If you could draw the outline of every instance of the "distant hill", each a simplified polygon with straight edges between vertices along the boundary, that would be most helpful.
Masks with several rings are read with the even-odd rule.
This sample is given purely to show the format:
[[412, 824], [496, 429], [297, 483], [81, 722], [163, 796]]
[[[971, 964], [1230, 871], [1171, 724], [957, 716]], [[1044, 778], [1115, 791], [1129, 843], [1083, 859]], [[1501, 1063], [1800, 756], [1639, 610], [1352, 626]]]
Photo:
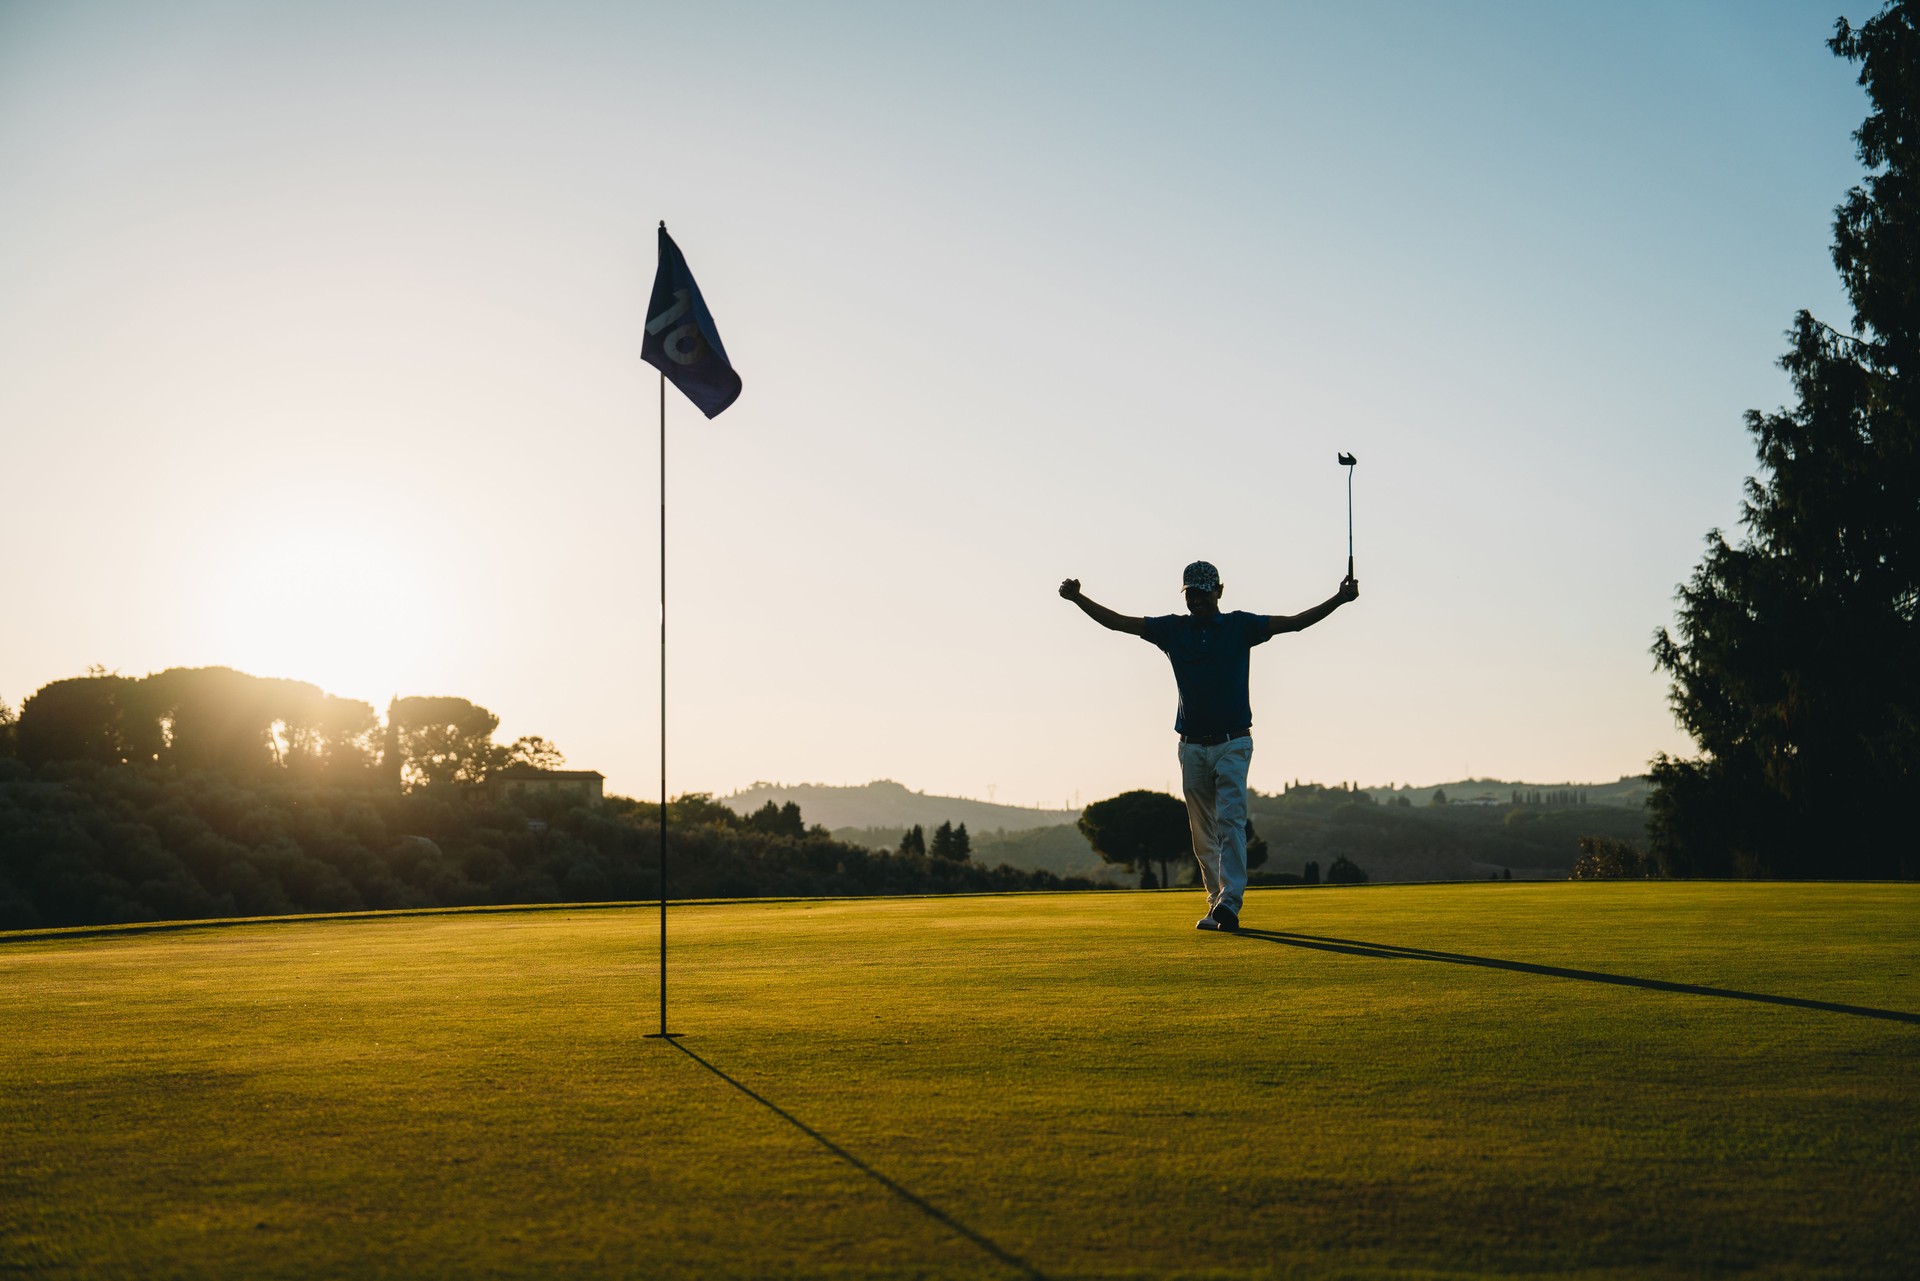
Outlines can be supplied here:
[[1452, 803], [1489, 802], [1503, 807], [1511, 805], [1515, 791], [1524, 799], [1533, 794], [1541, 794], [1542, 803], [1549, 803], [1547, 793], [1575, 793], [1586, 804], [1641, 808], [1650, 790], [1650, 781], [1646, 775], [1628, 775], [1610, 783], [1557, 782], [1553, 783], [1525, 782], [1490, 779], [1465, 779], [1427, 785], [1410, 785], [1367, 787], [1359, 788], [1383, 802], [1405, 795], [1415, 806], [1427, 804], [1436, 790], [1443, 790]]
[[942, 822], [967, 825], [971, 834], [997, 830], [1012, 832], [1072, 824], [1078, 819], [1078, 811], [1030, 808], [915, 792], [892, 780], [878, 780], [862, 786], [789, 785], [761, 782], [717, 800], [740, 814], [751, 814], [771, 800], [779, 805], [796, 802], [807, 825], [819, 824], [833, 830], [848, 828], [891, 828], [897, 834], [917, 823], [930, 831]]

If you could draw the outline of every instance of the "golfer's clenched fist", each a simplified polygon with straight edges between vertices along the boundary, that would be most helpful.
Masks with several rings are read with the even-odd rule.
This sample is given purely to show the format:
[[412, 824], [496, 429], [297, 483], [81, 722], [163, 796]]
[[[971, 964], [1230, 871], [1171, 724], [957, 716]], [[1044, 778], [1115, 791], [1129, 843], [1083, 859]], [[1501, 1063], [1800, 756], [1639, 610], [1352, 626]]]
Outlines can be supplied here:
[[1071, 600], [1080, 594], [1080, 580], [1070, 578], [1063, 581], [1059, 589], [1059, 595], [1063, 598]]

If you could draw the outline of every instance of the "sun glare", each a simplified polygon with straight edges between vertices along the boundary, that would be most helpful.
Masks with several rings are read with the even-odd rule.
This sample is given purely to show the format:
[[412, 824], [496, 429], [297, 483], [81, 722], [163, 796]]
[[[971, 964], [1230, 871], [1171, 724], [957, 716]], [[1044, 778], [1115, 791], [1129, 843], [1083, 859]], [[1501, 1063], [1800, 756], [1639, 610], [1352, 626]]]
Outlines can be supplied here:
[[364, 535], [327, 527], [275, 531], [226, 558], [222, 581], [209, 585], [218, 603], [213, 647], [227, 664], [257, 675], [305, 679], [332, 693], [370, 700], [377, 706], [424, 667], [438, 640], [430, 588], [398, 549]]

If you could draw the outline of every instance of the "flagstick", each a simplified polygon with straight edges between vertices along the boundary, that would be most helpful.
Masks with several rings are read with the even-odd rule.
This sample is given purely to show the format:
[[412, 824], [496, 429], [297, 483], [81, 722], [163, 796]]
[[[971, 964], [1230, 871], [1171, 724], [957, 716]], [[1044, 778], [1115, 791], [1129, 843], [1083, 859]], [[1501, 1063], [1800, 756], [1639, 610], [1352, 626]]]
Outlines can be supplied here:
[[660, 694], [661, 771], [659, 823], [659, 978], [660, 1031], [647, 1035], [647, 1039], [664, 1039], [679, 1036], [667, 1028], [667, 734], [666, 569], [666, 378], [663, 372], [660, 376], [659, 407], [660, 488]]

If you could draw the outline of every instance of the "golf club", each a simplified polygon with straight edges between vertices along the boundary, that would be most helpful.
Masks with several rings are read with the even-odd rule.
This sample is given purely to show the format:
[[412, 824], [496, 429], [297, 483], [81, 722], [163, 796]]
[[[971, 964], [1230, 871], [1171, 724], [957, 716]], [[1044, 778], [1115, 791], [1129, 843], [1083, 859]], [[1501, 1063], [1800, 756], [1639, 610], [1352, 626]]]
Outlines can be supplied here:
[[1357, 459], [1353, 454], [1340, 451], [1337, 455], [1338, 463], [1348, 469], [1349, 558], [1347, 579], [1352, 580], [1354, 575], [1353, 540], [1352, 495], [1353, 470], [1357, 464]]

